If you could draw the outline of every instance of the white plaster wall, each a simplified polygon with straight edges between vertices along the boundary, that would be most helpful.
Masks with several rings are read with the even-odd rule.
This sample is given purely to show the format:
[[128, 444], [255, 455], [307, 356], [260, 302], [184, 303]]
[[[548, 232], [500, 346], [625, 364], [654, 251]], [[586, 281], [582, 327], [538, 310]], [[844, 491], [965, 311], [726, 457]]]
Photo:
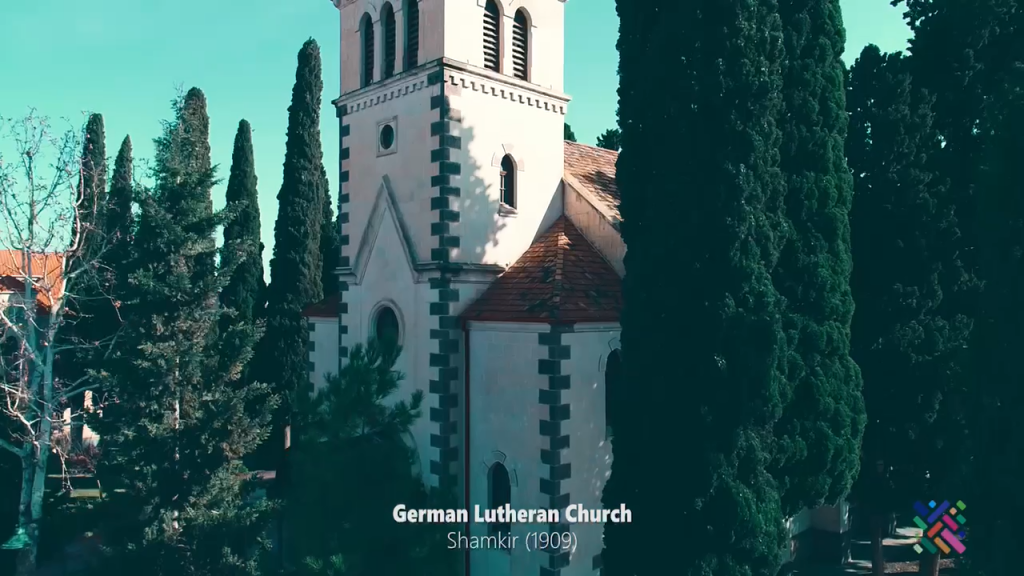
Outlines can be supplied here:
[[625, 275], [624, 262], [626, 247], [620, 234], [608, 219], [586, 196], [582, 194], [572, 185], [566, 182], [564, 186], [564, 211], [567, 217], [609, 262], [615, 271], [621, 276]]
[[[563, 483], [563, 491], [569, 492], [572, 503], [581, 504], [589, 509], [600, 509], [603, 489], [611, 472], [612, 454], [605, 421], [605, 367], [609, 353], [618, 347], [619, 329], [618, 325], [599, 325], [577, 324], [573, 333], [563, 335], [563, 343], [570, 345], [571, 359], [562, 361], [562, 373], [570, 375], [570, 389], [567, 394], [571, 407], [569, 426], [571, 436], [569, 460], [572, 472], [571, 478]], [[564, 576], [593, 575], [592, 558], [601, 552], [603, 545], [603, 524], [577, 524], [570, 526], [577, 539], [577, 547], [569, 565], [562, 572]]]
[[310, 339], [314, 344], [313, 351], [309, 352], [310, 360], [314, 365], [314, 369], [310, 376], [315, 391], [326, 385], [326, 374], [338, 374], [338, 323], [337, 318], [308, 318], [311, 329]]
[[[497, 0], [502, 14], [502, 73], [511, 76], [513, 68], [512, 49], [513, 20], [516, 10], [525, 9], [530, 23], [529, 82], [559, 92], [563, 90], [564, 80], [564, 2], [552, 0]], [[483, 68], [483, 24], [485, 0], [448, 0], [444, 13], [444, 28], [455, 33], [444, 34], [444, 56], [448, 58]]]
[[[438, 111], [430, 109], [430, 95], [439, 93], [439, 86], [428, 87], [425, 70], [408, 77], [390, 79], [366, 91], [341, 99], [340, 103], [348, 106], [349, 113], [344, 119], [350, 131], [343, 145], [349, 149], [350, 157], [342, 162], [342, 169], [350, 173], [344, 192], [351, 198], [345, 208], [349, 215], [349, 222], [345, 226], [345, 234], [349, 235], [350, 244], [343, 249], [343, 254], [353, 260], [359, 249], [368, 220], [385, 175], [389, 178], [398, 208], [415, 245], [415, 257], [422, 261], [429, 257], [429, 249], [436, 246], [437, 238], [430, 236], [430, 225], [438, 217], [430, 209], [430, 177], [438, 169], [430, 161], [430, 152], [436, 145], [437, 138], [430, 138], [430, 124], [438, 118]], [[395, 152], [387, 155], [378, 155], [378, 124], [392, 119], [397, 122]]]
[[[417, 361], [426, 345], [428, 330], [425, 324], [427, 320], [426, 292], [417, 289], [415, 278], [404, 252], [403, 241], [391, 215], [385, 212], [375, 237], [367, 238], [373, 242], [362, 278], [343, 297], [349, 304], [349, 314], [344, 318], [350, 332], [346, 336], [346, 344], [350, 350], [356, 345], [367, 341], [372, 334], [373, 315], [383, 303], [394, 308], [400, 319], [402, 352], [396, 363], [395, 369], [401, 371], [406, 377], [394, 400], [408, 400], [416, 389], [427, 393], [427, 383], [416, 370], [422, 363]], [[426, 399], [424, 405], [424, 416], [415, 423], [412, 430], [420, 459], [426, 464], [431, 430]]]
[[[540, 436], [539, 423], [543, 415], [538, 400], [539, 390], [547, 381], [537, 373], [537, 358], [546, 357], [546, 349], [538, 346], [538, 333], [549, 329], [544, 325], [469, 323], [470, 432], [470, 508], [475, 505], [488, 506], [488, 468], [496, 459], [496, 452], [504, 453], [504, 465], [509, 469], [512, 483], [512, 508], [546, 508], [548, 503], [539, 490], [541, 467], [540, 452], [546, 441]], [[523, 545], [510, 551], [492, 550], [477, 550], [470, 553], [471, 573], [491, 576], [515, 576], [538, 573], [542, 561], [546, 562], [546, 554], [527, 551]], [[539, 525], [512, 524], [512, 536], [519, 536], [521, 544], [527, 532], [546, 529]], [[487, 536], [487, 525], [470, 524], [472, 535]]]
[[[453, 160], [458, 159], [463, 173], [457, 180], [462, 196], [454, 200], [453, 207], [460, 212], [460, 222], [451, 226], [452, 234], [460, 236], [461, 247], [452, 251], [452, 261], [506, 265], [515, 261], [544, 230], [562, 213], [561, 180], [564, 169], [563, 131], [565, 100], [510, 86], [499, 76], [474, 71], [446, 70], [445, 92], [449, 95], [451, 106], [461, 112], [461, 122], [452, 125], [453, 133], [462, 138], [462, 150], [453, 151]], [[516, 162], [517, 216], [499, 216], [500, 186], [500, 160], [506, 154], [511, 154]]]

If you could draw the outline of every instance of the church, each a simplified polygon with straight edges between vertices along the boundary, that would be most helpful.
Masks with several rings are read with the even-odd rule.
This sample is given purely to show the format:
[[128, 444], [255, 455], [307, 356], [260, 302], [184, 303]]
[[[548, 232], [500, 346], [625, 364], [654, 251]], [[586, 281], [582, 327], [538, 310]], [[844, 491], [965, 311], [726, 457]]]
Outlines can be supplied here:
[[[411, 431], [420, 471], [428, 485], [453, 487], [463, 507], [564, 510], [570, 507], [600, 509], [603, 488], [610, 474], [615, 423], [615, 398], [621, 385], [619, 339], [625, 247], [621, 238], [615, 170], [618, 153], [564, 140], [564, 120], [571, 98], [563, 92], [565, 0], [334, 0], [341, 24], [341, 95], [334, 100], [341, 136], [337, 193], [341, 232], [340, 293], [308, 308], [310, 378], [316, 387], [342, 366], [351, 348], [373, 337], [395, 338], [403, 348], [396, 367], [404, 374], [403, 397], [422, 389], [427, 397], [424, 415]], [[603, 524], [467, 524], [468, 537], [519, 536], [538, 531], [573, 532], [572, 550], [479, 549], [466, 552], [465, 576], [576, 576], [600, 574]], [[846, 556], [848, 513], [846, 503], [805, 512], [787, 521], [793, 537], [792, 560], [800, 543], [817, 534], [803, 549], [828, 550], [833, 562]]]
[[[321, 386], [327, 373], [337, 373], [351, 348], [377, 335], [396, 337], [403, 348], [396, 367], [405, 374], [403, 395], [419, 389], [426, 393], [424, 415], [412, 430], [421, 470], [427, 484], [454, 487], [464, 507], [565, 510], [570, 504], [597, 510], [610, 469], [613, 428], [606, 416], [606, 393], [617, 378], [624, 245], [620, 236], [614, 152], [562, 140], [569, 97], [563, 90], [565, 0], [335, 0], [341, 27], [341, 96], [334, 100], [341, 136], [337, 192], [342, 248], [340, 267], [341, 293], [307, 309], [311, 380]], [[575, 524], [575, 550], [472, 550], [465, 566], [472, 575], [576, 576], [599, 573], [603, 525]], [[473, 537], [510, 529], [513, 536], [565, 526], [469, 524]]]

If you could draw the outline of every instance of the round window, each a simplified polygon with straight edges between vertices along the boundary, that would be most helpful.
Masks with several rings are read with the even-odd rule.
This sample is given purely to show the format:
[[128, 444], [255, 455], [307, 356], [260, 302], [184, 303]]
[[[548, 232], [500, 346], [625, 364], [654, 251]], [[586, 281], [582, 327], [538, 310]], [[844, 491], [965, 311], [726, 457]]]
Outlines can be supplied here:
[[374, 335], [380, 344], [391, 346], [398, 345], [400, 338], [400, 329], [399, 320], [394, 310], [388, 306], [383, 306], [377, 313], [374, 323]]
[[382, 150], [390, 150], [394, 144], [395, 138], [395, 131], [393, 126], [388, 123], [381, 127], [379, 143]]

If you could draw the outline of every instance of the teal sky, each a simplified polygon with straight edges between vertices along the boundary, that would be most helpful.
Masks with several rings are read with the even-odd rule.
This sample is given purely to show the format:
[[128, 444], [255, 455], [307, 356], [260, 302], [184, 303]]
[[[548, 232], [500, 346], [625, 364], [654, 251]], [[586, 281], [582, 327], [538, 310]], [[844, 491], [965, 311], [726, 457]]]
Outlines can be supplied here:
[[[62, 0], [6, 1], [0, 21], [0, 117], [20, 117], [32, 106], [42, 115], [82, 125], [86, 111], [104, 114], [108, 154], [113, 156], [126, 133], [132, 137], [136, 159], [149, 158], [177, 87], [199, 86], [208, 96], [213, 157], [224, 180], [214, 191], [215, 205], [222, 205], [234, 134], [241, 117], [251, 122], [259, 183], [262, 232], [269, 260], [284, 154], [287, 113], [299, 46], [310, 36], [320, 43], [324, 64], [323, 148], [334, 196], [336, 192], [338, 129], [329, 101], [339, 95], [339, 32], [337, 11], [328, 0], [249, 0], [240, 3], [221, 0], [93, 0], [85, 3]], [[569, 0], [566, 4], [566, 90], [572, 97], [567, 118], [580, 142], [593, 144], [600, 133], [615, 125], [617, 53], [615, 47], [618, 26], [614, 0]], [[887, 51], [904, 49], [909, 32], [888, 0], [841, 0], [848, 36], [846, 61], [851, 62], [865, 45], [872, 42]], [[8, 143], [0, 141], [0, 151], [9, 152]]]

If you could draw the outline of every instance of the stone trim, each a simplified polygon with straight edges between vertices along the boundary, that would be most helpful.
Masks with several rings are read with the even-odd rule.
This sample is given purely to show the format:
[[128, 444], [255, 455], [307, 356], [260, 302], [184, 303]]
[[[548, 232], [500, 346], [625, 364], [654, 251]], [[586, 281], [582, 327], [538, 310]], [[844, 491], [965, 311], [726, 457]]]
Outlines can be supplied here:
[[[563, 483], [571, 479], [572, 473], [568, 450], [570, 446], [569, 422], [571, 417], [571, 405], [566, 392], [570, 389], [571, 379], [568, 374], [563, 374], [563, 361], [571, 359], [571, 346], [563, 341], [563, 334], [574, 332], [573, 325], [552, 324], [549, 332], [538, 333], [538, 345], [546, 349], [546, 357], [538, 360], [538, 374], [546, 378], [546, 384], [539, 389], [538, 400], [542, 414], [547, 414], [547, 418], [539, 421], [539, 432], [542, 437], [542, 447], [540, 457], [543, 469], [540, 480], [540, 492], [548, 497], [547, 508], [564, 512], [571, 501], [571, 496]], [[547, 565], [540, 568], [540, 576], [560, 576], [561, 569], [569, 565], [570, 555], [569, 551], [550, 550]], [[550, 527], [551, 531], [564, 531], [564, 526], [552, 523]]]
[[[346, 105], [349, 114], [369, 109], [384, 103], [401, 98], [412, 93], [425, 89], [429, 86], [427, 79], [421, 76], [408, 81], [407, 82], [385, 87], [381, 90], [372, 90], [370, 94], [365, 95], [357, 100]], [[371, 87], [377, 87], [372, 84]]]
[[525, 105], [534, 108], [562, 115], [567, 113], [566, 102], [542, 96], [524, 89], [519, 89], [497, 80], [492, 80], [461, 73], [455, 70], [443, 69], [445, 85], [460, 91], [467, 90], [489, 95], [513, 103]]
[[[346, 248], [351, 242], [346, 230], [349, 214], [346, 210], [350, 200], [348, 190], [350, 149], [346, 143], [346, 139], [350, 134], [350, 125], [345, 122], [345, 118], [348, 114], [348, 106], [338, 106], [336, 109], [339, 122], [340, 146], [339, 157], [339, 167], [340, 171], [337, 189], [337, 216], [339, 231], [339, 268], [348, 268], [351, 260], [345, 254]], [[345, 319], [348, 313], [348, 303], [344, 301], [344, 296], [349, 288], [348, 281], [339, 280], [338, 309], [338, 365], [335, 373], [340, 374], [343, 363], [348, 357], [348, 348], [344, 337], [348, 334], [348, 326]]]
[[429, 339], [437, 344], [428, 356], [432, 377], [429, 383], [429, 392], [435, 399], [429, 411], [429, 420], [437, 426], [430, 438], [430, 445], [437, 450], [437, 458], [430, 461], [430, 473], [436, 477], [438, 487], [455, 492], [458, 481], [457, 463], [459, 459], [456, 411], [460, 403], [458, 355], [460, 350], [461, 327], [452, 305], [459, 303], [459, 290], [453, 286], [452, 279], [458, 272], [458, 267], [451, 264], [451, 249], [460, 247], [460, 237], [451, 231], [451, 223], [460, 221], [459, 211], [452, 207], [450, 199], [460, 197], [461, 163], [459, 159], [462, 143], [461, 137], [455, 134], [462, 115], [450, 107], [449, 95], [443, 82], [443, 69], [428, 74], [427, 83], [435, 93], [430, 98], [430, 109], [437, 112], [437, 120], [431, 123], [431, 137], [436, 138], [437, 146], [430, 151], [429, 162], [438, 165], [438, 174], [430, 179], [433, 192], [430, 202], [431, 211], [436, 213], [435, 221], [431, 225], [431, 235], [437, 238], [437, 247], [430, 250], [430, 261], [437, 263], [438, 276], [429, 279], [429, 289], [434, 292], [434, 299], [429, 305], [429, 315], [438, 320], [429, 322]]
[[592, 570], [596, 572], [601, 573], [603, 568], [603, 558], [602, 553], [599, 553], [593, 557], [592, 562]]

